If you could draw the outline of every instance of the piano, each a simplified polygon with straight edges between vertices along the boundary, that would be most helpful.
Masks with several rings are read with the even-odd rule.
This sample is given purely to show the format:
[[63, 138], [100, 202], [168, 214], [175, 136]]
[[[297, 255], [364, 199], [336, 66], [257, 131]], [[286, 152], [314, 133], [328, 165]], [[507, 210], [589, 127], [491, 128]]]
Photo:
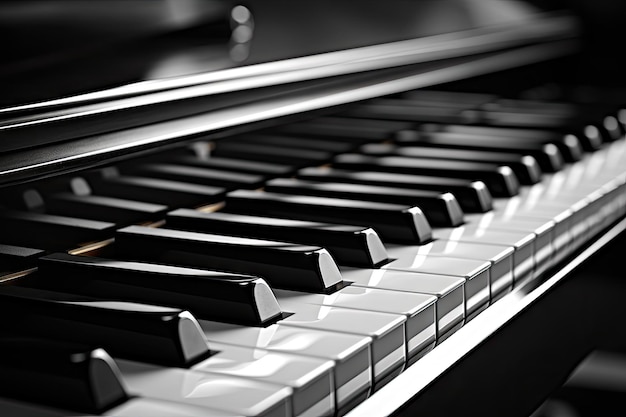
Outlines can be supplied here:
[[0, 414], [4, 416], [351, 416], [551, 416], [549, 402], [570, 389], [590, 353], [625, 351], [622, 256], [626, 241], [626, 92], [617, 53], [622, 7], [617, 1], [591, 2], [459, 0], [369, 2], [207, 1], [57, 1], [3, 1], [0, 18], [9, 42], [4, 42], [0, 79], [0, 304]]

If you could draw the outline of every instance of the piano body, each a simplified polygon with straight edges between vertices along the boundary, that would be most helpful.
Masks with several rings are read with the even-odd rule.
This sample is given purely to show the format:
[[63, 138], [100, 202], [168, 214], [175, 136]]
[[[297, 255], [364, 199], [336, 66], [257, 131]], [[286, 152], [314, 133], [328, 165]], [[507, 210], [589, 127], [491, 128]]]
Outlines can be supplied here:
[[626, 100], [612, 36], [621, 9], [617, 1], [538, 4], [517, 1], [319, 2], [223, 2], [182, 0], [121, 2], [15, 1], [0, 5], [2, 26], [14, 42], [3, 46], [0, 140], [0, 327], [0, 414], [10, 416], [157, 416], [316, 415], [531, 416], [553, 392], [557, 392], [591, 351], [624, 351], [621, 255], [626, 244]]

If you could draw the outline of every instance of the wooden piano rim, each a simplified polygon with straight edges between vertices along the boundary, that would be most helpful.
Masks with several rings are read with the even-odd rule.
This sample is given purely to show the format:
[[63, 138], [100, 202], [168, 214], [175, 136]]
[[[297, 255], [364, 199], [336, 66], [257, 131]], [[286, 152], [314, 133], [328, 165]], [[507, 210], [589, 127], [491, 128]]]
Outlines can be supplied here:
[[[511, 292], [493, 304], [471, 321], [463, 326], [447, 339], [366, 400], [346, 414], [346, 417], [359, 417], [402, 415], [401, 407], [411, 402], [446, 372], [450, 371], [469, 354], [495, 335], [516, 317], [522, 314], [541, 298], [546, 296], [560, 284], [564, 283], [572, 273], [594, 254], [612, 242], [618, 235], [626, 230], [626, 219], [622, 219], [604, 233], [563, 265], [552, 275], [523, 283]], [[473, 410], [467, 415], [490, 415], [487, 410]], [[485, 403], [489, 402], [489, 393], [485, 392]], [[449, 401], [456, 401], [452, 395]]]

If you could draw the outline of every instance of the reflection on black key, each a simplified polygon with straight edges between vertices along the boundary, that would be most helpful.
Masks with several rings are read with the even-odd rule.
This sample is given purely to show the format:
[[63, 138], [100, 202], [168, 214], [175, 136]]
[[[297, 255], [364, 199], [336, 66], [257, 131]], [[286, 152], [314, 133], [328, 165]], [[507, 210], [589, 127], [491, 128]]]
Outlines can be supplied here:
[[471, 162], [452, 160], [403, 157], [379, 157], [356, 154], [343, 154], [336, 157], [333, 161], [333, 166], [344, 169], [377, 171], [421, 175], [438, 175], [446, 177], [480, 180], [484, 182], [493, 196], [498, 197], [509, 197], [519, 194], [519, 182], [510, 167], [503, 165], [475, 162]]
[[71, 343], [26, 337], [7, 337], [6, 335], [0, 338], [0, 396], [43, 405], [51, 406], [74, 411], [98, 414], [128, 399], [119, 370], [113, 360], [104, 349]]
[[423, 211], [428, 221], [432, 226], [451, 227], [463, 224], [463, 212], [453, 194], [424, 190], [416, 190], [370, 185], [358, 184], [319, 182], [303, 180], [278, 178], [270, 181], [266, 184], [265, 189], [270, 192], [337, 198], [342, 198], [365, 201], [372, 201], [395, 204], [416, 205]]
[[471, 123], [477, 121], [477, 112], [472, 110], [445, 106], [415, 105], [411, 105], [410, 100], [386, 98], [373, 100], [359, 105], [340, 114], [343, 116], [366, 119], [375, 119], [421, 123], [422, 122], [453, 123]]
[[112, 197], [93, 195], [77, 195], [69, 192], [55, 194], [48, 196], [45, 201], [46, 211], [51, 214], [66, 215], [72, 215], [83, 218], [111, 222], [120, 226], [142, 221], [154, 221], [160, 219], [167, 210], [167, 206], [160, 204], [155, 204]]
[[563, 156], [557, 146], [551, 143], [533, 143], [529, 141], [519, 140], [514, 142], [502, 140], [494, 140], [494, 138], [488, 138], [484, 135], [452, 132], [444, 132], [427, 130], [422, 132], [414, 131], [401, 131], [396, 137], [396, 143], [400, 145], [414, 145], [458, 149], [499, 151], [506, 152], [513, 152], [522, 155], [530, 155], [535, 158], [544, 172], [556, 172], [563, 168], [564, 164]]
[[353, 171], [336, 169], [324, 167], [301, 168], [295, 177], [308, 180], [360, 184], [365, 184], [421, 190], [428, 190], [453, 193], [464, 212], [471, 213], [477, 212], [482, 213], [492, 209], [492, 197], [484, 182], [461, 179], [430, 176], [389, 173], [369, 171]]
[[12, 245], [0, 244], [0, 272], [6, 271], [15, 268], [25, 268], [34, 267], [39, 257], [44, 255], [45, 251], [38, 249]]
[[94, 190], [94, 194], [103, 195], [125, 199], [142, 201], [157, 204], [162, 204], [172, 208], [183, 206], [190, 206], [214, 203], [222, 200], [226, 190], [221, 187], [202, 185], [179, 181], [142, 177], [121, 175], [117, 176], [109, 176], [98, 178], [92, 177], [90, 183]]
[[373, 267], [387, 260], [386, 249], [375, 231], [369, 227], [326, 223], [278, 218], [254, 216], [220, 212], [214, 212], [208, 213], [190, 209], [179, 209], [168, 213], [166, 220], [167, 226], [171, 228], [253, 238], [283, 241], [302, 244], [317, 245], [326, 248], [339, 264], [366, 267]]
[[21, 211], [13, 211], [7, 210], [0, 212], [0, 230], [2, 230], [2, 241], [9, 244], [28, 246], [34, 246], [38, 248], [50, 250], [63, 250], [73, 248], [81, 244], [111, 238], [116, 226], [112, 223], [71, 217]]
[[510, 152], [482, 151], [459, 149], [452, 149], [428, 147], [423, 147], [418, 144], [407, 146], [395, 146], [391, 144], [369, 144], [360, 148], [359, 152], [369, 155], [382, 156], [401, 156], [468, 161], [492, 163], [509, 166], [514, 172], [521, 184], [530, 185], [537, 183], [541, 180], [542, 171], [538, 163], [535, 158], [529, 155], [522, 155]]
[[323, 163], [331, 159], [333, 154], [330, 152], [306, 149], [289, 148], [276, 146], [271, 146], [252, 144], [242, 144], [234, 142], [230, 143], [227, 139], [217, 143], [211, 154], [223, 157], [238, 158], [258, 161], [300, 166]]
[[190, 311], [195, 317], [210, 320], [252, 325], [260, 325], [271, 321], [281, 315], [281, 310], [271, 290], [265, 281], [256, 277], [165, 265], [56, 253], [40, 258], [39, 273], [43, 276], [38, 283], [52, 289], [91, 296], [124, 300], [175, 307]]
[[177, 156], [169, 160], [170, 162], [183, 165], [202, 167], [233, 172], [239, 172], [252, 174], [265, 175], [269, 177], [276, 176], [287, 175], [293, 172], [296, 168], [289, 165], [274, 164], [265, 162], [252, 161], [244, 159], [240, 159], [220, 157], [212, 155], [207, 157], [191, 156]]
[[498, 96], [494, 94], [467, 92], [438, 90], [429, 90], [419, 89], [406, 92], [401, 94], [402, 100], [408, 100], [413, 104], [428, 106], [470, 108], [475, 108], [483, 104], [496, 100]]
[[[581, 139], [588, 140], [588, 144], [583, 141], [588, 152], [599, 148], [604, 140], [608, 142], [618, 139], [622, 133], [619, 118], [619, 107], [607, 103], [611, 100], [604, 102], [597, 102], [587, 101], [583, 103], [578, 101], [581, 97], [570, 97], [563, 101], [555, 101], [508, 99], [501, 98], [485, 107], [490, 110], [535, 112], [556, 114], [566, 116], [577, 123], [579, 127], [584, 125], [584, 134], [580, 135]], [[585, 100], [596, 95], [585, 93]]]
[[356, 143], [376, 142], [391, 139], [395, 132], [406, 129], [411, 129], [412, 123], [384, 120], [362, 120], [338, 117], [319, 117], [309, 121], [293, 123], [275, 128], [274, 130], [282, 133], [295, 134], [310, 137], [326, 137], [332, 140]]
[[252, 189], [260, 187], [263, 183], [266, 177], [258, 175], [242, 173], [230, 172], [222, 170], [165, 163], [149, 163], [145, 164], [136, 164], [131, 168], [125, 168], [123, 172], [127, 172], [145, 177], [155, 178], [221, 187], [229, 189], [240, 188]]
[[208, 348], [198, 324], [194, 317], [188, 312], [179, 309], [143, 304], [102, 300], [70, 294], [25, 287], [9, 286], [1, 286], [0, 291], [0, 310], [3, 318], [0, 322], [1, 331], [22, 335], [77, 342], [104, 347], [111, 355], [130, 359], [173, 366], [186, 366], [208, 355]]
[[321, 197], [291, 195], [276, 193], [239, 190], [227, 194], [226, 211], [247, 214], [254, 214], [305, 220], [345, 224], [356, 224], [373, 228], [381, 237], [384, 241], [398, 243], [423, 243], [432, 239], [432, 229], [422, 211], [417, 206], [412, 206]]
[[116, 234], [116, 245], [118, 250], [126, 256], [177, 264], [205, 267], [207, 268], [262, 276], [272, 287], [317, 292], [329, 292], [342, 284], [341, 275], [333, 259], [327, 250], [316, 246], [309, 246], [273, 241], [244, 238], [139, 226], [130, 226], [119, 230]]
[[308, 149], [336, 153], [348, 152], [359, 145], [340, 141], [327, 140], [318, 138], [313, 139], [302, 136], [291, 135], [289, 136], [282, 136], [274, 134], [246, 134], [231, 138], [228, 141], [244, 144], [256, 144], [268, 146]]
[[496, 143], [496, 145], [504, 142], [512, 144], [533, 144], [537, 145], [546, 144], [553, 144], [558, 148], [564, 158], [568, 162], [574, 162], [580, 160], [584, 151], [582, 142], [576, 135], [546, 130], [499, 127], [489, 126], [444, 125], [425, 124], [419, 127], [419, 130], [423, 132], [429, 132], [433, 131], [438, 132], [461, 133], [469, 135], [471, 137], [478, 136], [481, 141]]

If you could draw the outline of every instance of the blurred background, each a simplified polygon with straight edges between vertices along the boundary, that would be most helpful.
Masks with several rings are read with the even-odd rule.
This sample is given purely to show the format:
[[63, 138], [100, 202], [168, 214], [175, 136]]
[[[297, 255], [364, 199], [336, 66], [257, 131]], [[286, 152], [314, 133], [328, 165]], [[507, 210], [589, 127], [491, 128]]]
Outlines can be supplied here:
[[0, 2], [0, 29], [2, 33], [0, 73], [0, 107], [61, 97], [142, 80], [182, 75], [378, 43], [448, 32], [521, 19], [538, 10], [566, 9], [579, 16], [586, 34], [583, 58], [563, 76], [623, 86], [623, 66], [621, 58], [622, 20], [626, 10], [626, 3], [621, 0], [524, 1], [514, 0], [417, 0], [365, 1], [319, 0], [314, 2], [279, 0], [250, 1], [216, 0], [7, 0]]

